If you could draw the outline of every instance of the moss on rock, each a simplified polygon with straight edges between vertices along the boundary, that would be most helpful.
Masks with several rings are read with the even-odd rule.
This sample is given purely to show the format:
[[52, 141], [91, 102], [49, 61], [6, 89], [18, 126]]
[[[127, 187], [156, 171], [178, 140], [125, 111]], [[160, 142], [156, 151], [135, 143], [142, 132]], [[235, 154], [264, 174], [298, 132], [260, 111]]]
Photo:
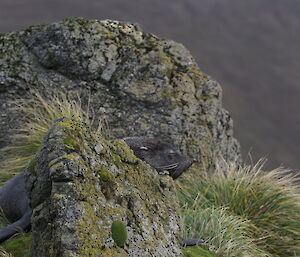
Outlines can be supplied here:
[[33, 174], [34, 176], [36, 173], [35, 169], [36, 163], [36, 159], [34, 158], [29, 162], [28, 169], [29, 173]]
[[[179, 206], [176, 200], [175, 187], [171, 177], [160, 177], [156, 171], [136, 157], [126, 143], [122, 140], [111, 142], [99, 135], [96, 138], [93, 131], [82, 123], [72, 120], [63, 119], [55, 124], [49, 131], [43, 146], [37, 156], [38, 160], [36, 166], [38, 179], [29, 179], [31, 191], [31, 199], [33, 208], [32, 227], [35, 235], [33, 249], [33, 256], [56, 256], [62, 252], [68, 256], [143, 256], [152, 255], [177, 256], [181, 254], [179, 242], [180, 231], [179, 220]], [[65, 138], [69, 138], [72, 131], [72, 140], [80, 143], [79, 151], [75, 151], [65, 144]], [[101, 155], [95, 149], [96, 145], [101, 145]], [[120, 220], [129, 225], [125, 228], [120, 222], [112, 222]], [[45, 194], [47, 190], [52, 193]]]
[[69, 138], [65, 138], [64, 141], [64, 145], [70, 148], [71, 149], [75, 150], [75, 149], [77, 146], [77, 144], [73, 139]]
[[126, 242], [128, 237], [127, 233], [126, 226], [122, 221], [116, 220], [118, 221], [113, 221], [113, 222], [111, 227], [112, 237], [117, 246], [121, 247], [123, 248]]
[[100, 180], [104, 182], [107, 182], [113, 180], [114, 176], [114, 175], [105, 168], [101, 168], [103, 169], [100, 169], [97, 173], [99, 177]]

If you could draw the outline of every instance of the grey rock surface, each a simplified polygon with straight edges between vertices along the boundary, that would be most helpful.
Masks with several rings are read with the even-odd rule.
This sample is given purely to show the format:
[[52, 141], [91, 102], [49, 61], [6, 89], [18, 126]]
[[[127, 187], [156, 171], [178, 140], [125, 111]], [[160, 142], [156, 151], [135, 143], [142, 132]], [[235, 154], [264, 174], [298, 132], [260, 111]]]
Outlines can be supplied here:
[[[84, 124], [70, 120], [63, 119], [56, 122], [47, 135], [43, 144], [35, 160], [35, 166], [28, 174], [26, 183], [32, 209], [32, 231], [34, 238], [32, 253], [34, 257], [48, 257], [117, 256], [130, 256], [134, 257], [147, 256], [181, 256], [181, 249], [179, 241], [180, 232], [179, 207], [176, 197], [175, 186], [171, 177], [167, 175], [161, 176], [149, 165], [137, 158], [123, 140], [110, 142], [100, 136], [95, 134]], [[125, 224], [128, 235], [127, 242], [123, 248], [117, 246], [112, 239], [111, 225], [115, 221], [121, 221]], [[72, 141], [72, 145], [65, 143]]]
[[99, 119], [106, 118], [111, 136], [117, 138], [132, 136], [149, 136], [158, 137], [175, 145], [184, 153], [199, 161], [189, 173], [199, 174], [203, 170], [212, 170], [218, 160], [233, 161], [240, 159], [239, 144], [233, 136], [233, 128], [232, 121], [227, 111], [222, 108], [222, 91], [220, 85], [210, 77], [201, 72], [190, 53], [181, 44], [168, 40], [162, 39], [141, 30], [138, 25], [107, 20], [101, 21], [75, 18], [48, 25], [32, 26], [26, 30], [0, 35], [0, 148], [11, 143], [9, 135], [15, 133], [9, 129], [22, 126], [25, 116], [11, 109], [15, 98], [31, 98], [29, 88], [39, 89], [45, 96], [57, 91], [67, 91], [71, 95], [79, 91], [85, 104], [89, 94], [91, 98], [90, 103]]

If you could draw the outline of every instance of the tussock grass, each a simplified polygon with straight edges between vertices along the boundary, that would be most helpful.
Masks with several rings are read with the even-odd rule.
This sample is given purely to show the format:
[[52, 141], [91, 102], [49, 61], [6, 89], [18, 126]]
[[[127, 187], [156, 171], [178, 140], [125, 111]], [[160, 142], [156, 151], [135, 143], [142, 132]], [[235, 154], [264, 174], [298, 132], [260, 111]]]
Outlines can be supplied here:
[[[188, 209], [198, 212], [198, 216], [207, 223], [208, 228], [215, 229], [213, 225], [202, 217], [207, 212], [207, 208], [215, 212], [219, 208], [223, 208], [229, 216], [244, 220], [247, 227], [241, 225], [241, 231], [250, 238], [260, 250], [270, 253], [266, 256], [300, 256], [300, 207], [299, 182], [296, 176], [287, 170], [280, 168], [267, 172], [262, 170], [263, 162], [260, 162], [253, 167], [248, 166], [239, 168], [233, 165], [228, 165], [226, 173], [219, 169], [213, 174], [205, 174], [202, 179], [179, 193], [179, 197], [183, 206]], [[190, 230], [193, 235], [206, 240], [201, 233], [204, 229], [199, 230], [199, 227], [193, 226]], [[209, 244], [218, 249], [225, 247], [218, 244], [208, 236]], [[215, 235], [221, 239], [224, 235], [223, 232], [230, 228], [230, 224], [224, 223], [224, 231], [219, 231], [219, 235]], [[191, 215], [184, 211], [184, 220], [186, 215]], [[238, 255], [227, 255], [230, 256], [240, 256]], [[235, 237], [237, 240], [240, 236]], [[186, 225], [190, 224], [186, 221]]]
[[0, 246], [0, 257], [15, 257], [13, 255], [7, 252], [2, 248]]
[[267, 254], [257, 246], [254, 239], [248, 236], [247, 232], [251, 231], [252, 227], [250, 222], [237, 216], [231, 215], [225, 209], [210, 207], [212, 208], [194, 209], [187, 209], [183, 212], [184, 222], [186, 230], [183, 232], [185, 237], [199, 238], [204, 239], [208, 243], [206, 245], [210, 251], [214, 253], [218, 256], [227, 257], [263, 257]]
[[24, 114], [26, 118], [26, 122], [21, 129], [17, 129], [13, 139], [13, 144], [1, 150], [1, 154], [5, 156], [5, 160], [0, 165], [1, 169], [4, 173], [17, 172], [25, 168], [36, 153], [42, 142], [44, 137], [55, 120], [64, 117], [79, 120], [91, 127], [95, 128], [96, 133], [100, 132], [101, 128], [101, 124], [95, 124], [94, 116], [90, 106], [90, 102], [88, 99], [87, 107], [83, 109], [81, 100], [79, 96], [77, 96], [77, 100], [72, 99], [66, 94], [62, 92], [54, 94], [46, 99], [38, 91], [32, 91], [33, 97], [32, 99], [22, 99], [15, 102], [16, 106], [15, 109], [19, 112]]

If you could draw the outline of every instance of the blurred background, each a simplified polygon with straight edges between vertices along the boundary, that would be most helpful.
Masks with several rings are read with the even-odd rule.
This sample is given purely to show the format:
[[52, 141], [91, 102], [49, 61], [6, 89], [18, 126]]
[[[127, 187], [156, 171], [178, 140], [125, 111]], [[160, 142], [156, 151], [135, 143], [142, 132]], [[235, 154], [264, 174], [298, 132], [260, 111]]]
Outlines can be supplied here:
[[300, 159], [298, 148], [300, 144], [300, 116], [298, 112], [300, 105], [300, 1], [294, 0], [129, 0], [48, 0], [0, 0], [0, 33], [23, 29], [29, 25], [54, 22], [69, 16], [77, 16], [95, 19], [112, 19], [137, 23], [141, 25], [144, 31], [153, 33], [160, 37], [172, 39], [185, 45], [191, 52], [198, 63], [201, 70], [215, 78], [221, 85], [223, 89], [223, 105], [230, 113], [234, 121], [235, 136], [241, 143], [244, 160], [249, 161], [249, 151], [254, 162], [263, 157], [268, 158], [267, 167], [272, 168], [282, 165], [296, 170], [300, 168]]

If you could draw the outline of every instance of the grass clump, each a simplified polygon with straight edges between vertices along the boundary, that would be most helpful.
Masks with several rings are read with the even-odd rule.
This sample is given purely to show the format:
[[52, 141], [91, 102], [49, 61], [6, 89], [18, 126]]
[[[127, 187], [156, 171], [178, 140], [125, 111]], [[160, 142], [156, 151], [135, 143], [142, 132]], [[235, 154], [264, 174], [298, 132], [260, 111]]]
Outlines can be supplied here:
[[30, 249], [32, 242], [32, 235], [30, 234], [22, 234], [20, 235], [12, 238], [1, 244], [0, 253], [0, 257], [21, 257], [30, 256]]
[[[25, 168], [34, 157], [43, 140], [44, 137], [55, 120], [64, 117], [80, 121], [88, 126], [95, 128], [95, 132], [98, 133], [101, 129], [100, 125], [95, 126], [94, 116], [90, 109], [89, 103], [89, 99], [85, 111], [82, 107], [81, 99], [78, 95], [76, 100], [72, 99], [66, 94], [62, 92], [54, 94], [46, 99], [38, 91], [32, 91], [33, 98], [29, 99], [25, 99], [17, 100], [15, 110], [25, 115], [26, 121], [22, 128], [17, 129], [12, 139], [13, 143], [9, 146], [2, 149], [0, 154], [5, 156], [4, 160], [1, 164], [2, 170], [3, 173], [12, 172], [17, 172]], [[65, 139], [65, 144], [71, 148], [75, 147], [74, 143], [69, 139]]]
[[185, 226], [184, 237], [199, 238], [204, 239], [207, 243], [203, 244], [212, 252], [216, 254], [216, 256], [229, 257], [241, 257], [252, 256], [261, 257], [266, 256], [262, 250], [258, 248], [253, 239], [246, 235], [251, 229], [251, 224], [240, 217], [231, 215], [224, 209], [220, 208], [209, 207], [207, 208], [202, 208], [186, 209], [183, 213], [183, 219]]
[[183, 256], [186, 257], [216, 257], [216, 255], [207, 250], [202, 248], [198, 246], [193, 246], [191, 247], [187, 247], [183, 249]]
[[[253, 167], [248, 166], [239, 168], [233, 165], [228, 165], [226, 172], [218, 168], [213, 175], [207, 174], [203, 175], [203, 178], [196, 183], [179, 192], [179, 196], [183, 209], [183, 218], [185, 225], [189, 228], [187, 233], [189, 237], [197, 237], [206, 240], [209, 248], [213, 249], [220, 256], [300, 256], [300, 199], [298, 183], [298, 179], [287, 170], [280, 168], [268, 172], [262, 171], [262, 163], [259, 163]], [[230, 252], [226, 253], [227, 249], [237, 249], [235, 254]], [[250, 245], [252, 249], [244, 250], [245, 244]], [[258, 251], [255, 255], [251, 251]], [[240, 255], [237, 251], [241, 251]]]

